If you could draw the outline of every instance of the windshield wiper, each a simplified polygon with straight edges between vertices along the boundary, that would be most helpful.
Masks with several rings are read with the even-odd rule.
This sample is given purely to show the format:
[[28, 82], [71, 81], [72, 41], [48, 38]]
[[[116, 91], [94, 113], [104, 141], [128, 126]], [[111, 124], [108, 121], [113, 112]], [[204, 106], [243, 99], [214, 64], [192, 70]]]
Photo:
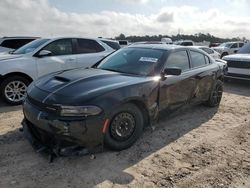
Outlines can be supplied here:
[[100, 69], [114, 72], [127, 74], [132, 75], [138, 76], [142, 76], [143, 75], [132, 73], [126, 72], [118, 70], [111, 69], [107, 68], [98, 68]]

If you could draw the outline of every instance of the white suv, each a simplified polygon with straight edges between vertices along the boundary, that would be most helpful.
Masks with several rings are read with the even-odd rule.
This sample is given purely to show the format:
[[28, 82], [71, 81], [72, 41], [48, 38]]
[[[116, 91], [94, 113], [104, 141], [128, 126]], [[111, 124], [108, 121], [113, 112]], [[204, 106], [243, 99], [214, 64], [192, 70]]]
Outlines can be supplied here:
[[2, 37], [4, 38], [0, 38], [0, 50], [1, 54], [3, 52], [9, 52], [17, 49], [32, 41], [36, 39], [38, 39], [38, 37]]
[[212, 49], [213, 49], [219, 53], [221, 54], [221, 58], [227, 55], [233, 54], [238, 52], [238, 51], [244, 44], [244, 42], [225, 42], [227, 43], [223, 43], [217, 47], [213, 47]]
[[0, 90], [1, 94], [7, 103], [14, 104], [14, 105], [21, 104], [25, 96], [27, 87], [31, 82], [39, 77], [49, 73], [76, 68], [87, 67], [91, 66], [115, 50], [113, 49], [98, 39], [82, 38], [62, 38], [46, 39], [44, 38], [33, 41], [18, 49], [10, 54], [4, 54], [0, 55]]

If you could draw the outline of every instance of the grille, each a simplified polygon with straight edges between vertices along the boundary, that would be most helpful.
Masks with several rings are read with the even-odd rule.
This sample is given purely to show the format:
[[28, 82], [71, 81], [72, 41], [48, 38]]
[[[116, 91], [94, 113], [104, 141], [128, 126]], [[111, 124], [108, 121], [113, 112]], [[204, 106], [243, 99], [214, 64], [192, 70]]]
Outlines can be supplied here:
[[246, 62], [242, 61], [235, 61], [229, 60], [227, 61], [228, 67], [239, 68], [250, 69], [250, 61]]

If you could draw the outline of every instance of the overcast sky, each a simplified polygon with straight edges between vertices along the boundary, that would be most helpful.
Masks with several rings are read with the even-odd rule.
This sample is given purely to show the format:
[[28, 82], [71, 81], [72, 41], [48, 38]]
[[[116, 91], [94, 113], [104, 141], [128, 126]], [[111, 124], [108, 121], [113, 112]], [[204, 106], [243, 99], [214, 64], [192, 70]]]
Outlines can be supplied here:
[[128, 35], [153, 35], [164, 34], [168, 35], [177, 34], [179, 30], [182, 34], [209, 33], [221, 37], [237, 37], [237, 36], [250, 38], [250, 0], [211, 0], [207, 1], [199, 0], [0, 0], [0, 36], [24, 35], [35, 36], [65, 36], [112, 37], [117, 36], [121, 33]]

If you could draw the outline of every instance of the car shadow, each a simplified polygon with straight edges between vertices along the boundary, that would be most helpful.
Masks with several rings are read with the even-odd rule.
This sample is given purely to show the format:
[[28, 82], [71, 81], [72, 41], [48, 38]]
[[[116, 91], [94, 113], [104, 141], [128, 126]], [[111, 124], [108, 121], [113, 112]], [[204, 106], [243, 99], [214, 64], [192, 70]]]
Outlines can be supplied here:
[[8, 104], [4, 101], [1, 99], [0, 100], [0, 113], [8, 112], [21, 110], [21, 105], [13, 106], [9, 104]]
[[224, 91], [230, 93], [238, 95], [247, 96], [245, 97], [250, 97], [250, 79], [249, 81], [247, 80], [240, 80], [234, 79], [230, 79], [226, 81], [224, 85]]
[[[16, 129], [13, 131], [0, 136], [0, 164], [1, 168], [0, 175], [2, 179], [21, 176], [23, 178], [17, 179], [18, 183], [24, 187], [33, 186], [30, 184], [35, 182], [37, 186], [48, 186], [51, 184], [62, 187], [70, 186], [73, 181], [76, 186], [78, 183], [84, 187], [91, 187], [106, 182], [111, 182], [119, 184], [127, 184], [132, 182], [135, 177], [131, 173], [127, 172], [129, 168], [139, 163], [144, 159], [170, 144], [189, 132], [197, 128], [212, 118], [216, 113], [218, 109], [216, 108], [208, 108], [199, 104], [198, 106], [185, 107], [173, 113], [169, 114], [166, 112], [161, 115], [154, 131], [149, 128], [146, 129], [141, 137], [131, 148], [118, 152], [106, 150], [102, 153], [95, 154], [96, 158], [92, 157], [92, 159], [89, 155], [81, 157], [64, 157], [58, 158], [51, 164], [39, 154], [35, 153], [26, 139], [24, 139], [23, 134]], [[1, 173], [8, 170], [7, 174]], [[25, 180], [29, 179], [30, 182], [26, 182]]]

